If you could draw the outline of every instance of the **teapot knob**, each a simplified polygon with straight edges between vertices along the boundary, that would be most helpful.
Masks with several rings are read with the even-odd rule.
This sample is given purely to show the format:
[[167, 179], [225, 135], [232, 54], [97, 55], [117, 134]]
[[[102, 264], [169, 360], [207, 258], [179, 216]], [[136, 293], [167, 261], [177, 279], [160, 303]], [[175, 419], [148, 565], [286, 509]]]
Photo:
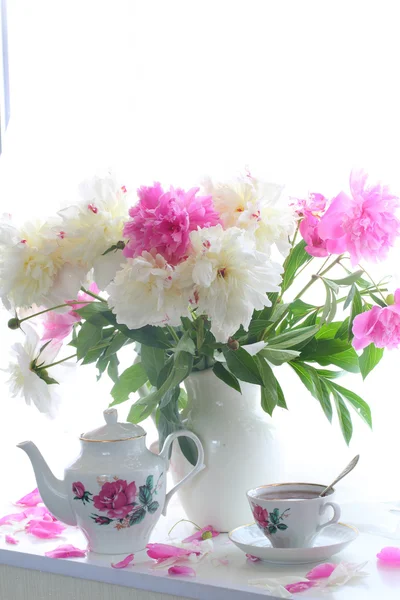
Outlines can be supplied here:
[[116, 424], [118, 421], [118, 414], [117, 409], [113, 408], [111, 409], [107, 409], [103, 411], [104, 418], [107, 424], [110, 425]]

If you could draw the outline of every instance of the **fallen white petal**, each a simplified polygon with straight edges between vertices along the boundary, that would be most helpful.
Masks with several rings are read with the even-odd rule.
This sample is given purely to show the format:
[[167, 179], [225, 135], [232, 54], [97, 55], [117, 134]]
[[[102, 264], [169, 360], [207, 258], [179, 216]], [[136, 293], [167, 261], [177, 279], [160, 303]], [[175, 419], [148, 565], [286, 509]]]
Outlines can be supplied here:
[[348, 563], [342, 562], [338, 564], [338, 565], [332, 573], [328, 579], [319, 581], [322, 587], [331, 586], [337, 586], [344, 585], [354, 578], [362, 577], [370, 575], [367, 571], [362, 571], [362, 568], [369, 562], [366, 561], [358, 564], [354, 563]]

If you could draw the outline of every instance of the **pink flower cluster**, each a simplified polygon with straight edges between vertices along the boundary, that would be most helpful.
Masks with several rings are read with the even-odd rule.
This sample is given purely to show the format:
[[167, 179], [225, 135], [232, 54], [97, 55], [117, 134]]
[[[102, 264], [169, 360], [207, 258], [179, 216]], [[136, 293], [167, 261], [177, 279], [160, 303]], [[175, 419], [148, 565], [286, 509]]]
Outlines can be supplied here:
[[193, 188], [186, 192], [179, 188], [170, 187], [169, 191], [164, 192], [160, 184], [156, 182], [152, 187], [141, 187], [138, 191], [139, 203], [130, 209], [129, 214], [132, 220], [126, 223], [124, 229], [124, 237], [129, 238], [124, 250], [124, 255], [128, 257], [135, 257], [141, 255], [143, 251], [150, 251], [154, 249], [165, 258], [169, 264], [175, 265], [185, 258], [188, 249], [190, 232], [202, 228], [206, 228], [216, 225], [220, 222], [219, 216], [214, 208], [211, 196], [197, 196], [198, 188]]
[[384, 348], [393, 349], [399, 347], [400, 343], [400, 288], [394, 293], [394, 304], [383, 308], [376, 306], [369, 310], [356, 316], [354, 320], [352, 329], [354, 336], [352, 344], [356, 350], [361, 350], [372, 343], [378, 348]]
[[302, 201], [297, 209], [298, 215], [304, 217], [300, 224], [300, 232], [307, 245], [306, 250], [310, 255], [320, 257], [348, 252], [354, 265], [358, 264], [361, 259], [376, 261], [385, 258], [389, 249], [393, 246], [397, 237], [400, 233], [400, 221], [395, 214], [399, 206], [399, 199], [389, 191], [388, 187], [380, 184], [367, 186], [367, 176], [363, 171], [353, 170], [350, 176], [350, 194], [341, 191], [330, 203], [326, 211], [327, 201], [321, 194], [313, 194], [308, 201]]

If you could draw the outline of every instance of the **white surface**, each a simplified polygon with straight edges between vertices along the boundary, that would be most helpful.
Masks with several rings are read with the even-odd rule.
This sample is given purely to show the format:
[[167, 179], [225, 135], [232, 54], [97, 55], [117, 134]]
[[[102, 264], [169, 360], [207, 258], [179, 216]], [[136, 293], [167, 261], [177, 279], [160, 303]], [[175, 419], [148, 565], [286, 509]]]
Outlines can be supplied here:
[[[261, 387], [241, 381], [241, 394], [226, 385], [210, 370], [193, 373], [184, 381], [188, 394], [188, 406], [185, 412], [185, 426], [198, 434], [203, 444], [206, 468], [190, 485], [180, 489], [179, 498], [189, 519], [195, 522], [210, 523], [220, 531], [228, 532], [240, 523], [248, 521], [249, 509], [245, 493], [258, 482], [275, 482], [279, 479], [281, 450], [279, 442], [279, 433], [273, 421], [261, 408]], [[171, 459], [171, 473], [174, 481], [179, 481], [192, 467], [184, 457], [179, 446], [175, 443]]]
[[[248, 580], [293, 575], [304, 577], [311, 565], [289, 567], [270, 565], [264, 562], [250, 563], [242, 552], [231, 543], [225, 535], [214, 538], [215, 549], [210, 558], [227, 557], [230, 565], [214, 567], [209, 558], [194, 566], [198, 577], [191, 579], [169, 577], [164, 569], [154, 569], [154, 562], [143, 552], [135, 554], [135, 566], [122, 570], [113, 570], [109, 564], [121, 558], [116, 556], [104, 556], [92, 554], [84, 559], [51, 559], [44, 556], [44, 552], [54, 548], [61, 543], [72, 543], [79, 547], [84, 547], [85, 542], [82, 534], [76, 528], [68, 528], [67, 533], [58, 540], [41, 541], [23, 533], [16, 534], [21, 543], [17, 546], [6, 545], [2, 535], [0, 541], [0, 563], [69, 576], [87, 579], [203, 600], [250, 600], [268, 597], [262, 590], [248, 585]], [[399, 513], [389, 512], [387, 507], [375, 505], [344, 506], [343, 515], [346, 520], [351, 520], [361, 531], [359, 537], [343, 551], [333, 558], [333, 562], [346, 561], [359, 563], [369, 560], [364, 570], [369, 571], [369, 577], [335, 590], [334, 600], [376, 600], [381, 597], [387, 600], [398, 600], [400, 585], [400, 569], [377, 566], [376, 555], [384, 546], [400, 544]], [[168, 530], [182, 515], [179, 505], [174, 505], [169, 519], [162, 519], [153, 534], [151, 541], [168, 542]], [[397, 541], [364, 532], [371, 527], [379, 527], [390, 535], [397, 535]], [[172, 534], [181, 540], [192, 530], [188, 524], [180, 524]], [[328, 598], [314, 590], [303, 594], [303, 598]], [[2, 513], [11, 512], [13, 507], [3, 505]], [[2, 526], [0, 531], [5, 532], [10, 526]]]
[[271, 542], [265, 537], [256, 524], [248, 525], [235, 529], [228, 537], [246, 554], [250, 554], [268, 562], [282, 565], [297, 564], [306, 564], [326, 561], [335, 554], [341, 551], [358, 537], [358, 531], [354, 527], [339, 523], [333, 525], [329, 525], [314, 541], [311, 547], [290, 548], [276, 547], [271, 547]]

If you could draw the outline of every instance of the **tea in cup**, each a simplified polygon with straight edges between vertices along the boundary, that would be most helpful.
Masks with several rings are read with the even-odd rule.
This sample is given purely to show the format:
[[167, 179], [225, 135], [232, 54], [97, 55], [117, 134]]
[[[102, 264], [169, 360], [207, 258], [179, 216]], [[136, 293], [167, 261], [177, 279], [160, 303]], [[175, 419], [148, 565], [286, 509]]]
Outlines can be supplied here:
[[[297, 483], [283, 483], [257, 487], [247, 492], [247, 496], [255, 521], [259, 528], [270, 541], [272, 546], [276, 548], [293, 548], [310, 547], [320, 531], [327, 526], [338, 522], [341, 514], [339, 505], [332, 501], [335, 495], [333, 487], [325, 497], [318, 497], [326, 486], [317, 484]], [[333, 517], [327, 521], [325, 515], [331, 507], [333, 511]]]

